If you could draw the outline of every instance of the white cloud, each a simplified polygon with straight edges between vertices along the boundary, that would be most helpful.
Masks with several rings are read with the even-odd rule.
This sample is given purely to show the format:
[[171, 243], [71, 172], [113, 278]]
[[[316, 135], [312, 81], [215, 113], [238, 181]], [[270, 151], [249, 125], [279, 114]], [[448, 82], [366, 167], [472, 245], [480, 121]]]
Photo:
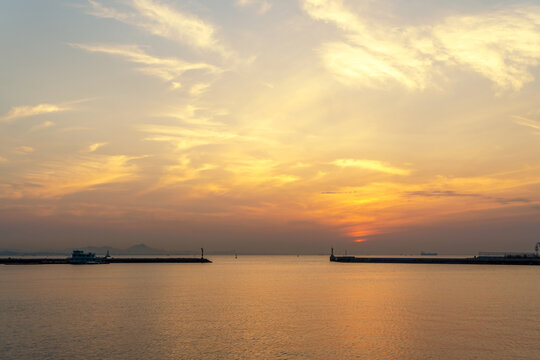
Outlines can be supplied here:
[[216, 29], [213, 25], [193, 14], [184, 11], [180, 11], [166, 4], [151, 0], [133, 0], [126, 3], [136, 12], [132, 13], [124, 13], [112, 8], [107, 8], [97, 1], [89, 0], [90, 8], [88, 13], [95, 16], [106, 18], [112, 18], [125, 23], [142, 28], [155, 35], [189, 46], [194, 48], [216, 52], [228, 57], [231, 53], [216, 37]]
[[474, 71], [489, 79], [501, 89], [512, 89], [517, 90], [534, 79], [529, 69], [539, 64], [540, 56], [540, 6], [531, 6], [521, 9], [514, 8], [485, 14], [466, 16], [449, 16], [437, 25], [396, 29], [373, 25], [368, 26], [364, 19], [346, 8], [340, 0], [302, 0], [302, 6], [309, 16], [316, 20], [332, 23], [344, 32], [344, 40], [324, 43], [320, 50], [322, 59], [326, 67], [346, 83], [364, 86], [381, 86], [390, 81], [399, 83], [411, 89], [423, 89], [430, 85], [435, 79], [436, 74], [448, 66], [455, 66]]
[[523, 117], [519, 116], [514, 116], [514, 123], [515, 123], [519, 125], [534, 129], [536, 131], [540, 131], [540, 121], [538, 121]]
[[39, 115], [44, 114], [65, 111], [70, 109], [62, 105], [46, 104], [40, 104], [33, 106], [19, 106], [11, 108], [9, 112], [0, 118], [0, 120], [4, 121], [8, 121], [16, 119]]
[[91, 144], [88, 148], [88, 152], [93, 152], [106, 145], [108, 144], [105, 142], [100, 142], [102, 143], [97, 143]]
[[176, 58], [165, 58], [153, 56], [146, 53], [136, 45], [96, 45], [72, 44], [72, 46], [91, 52], [98, 52], [122, 57], [131, 62], [142, 65], [138, 70], [148, 75], [156, 77], [171, 83], [172, 87], [176, 88], [180, 87], [179, 78], [186, 72], [194, 70], [201, 70], [212, 73], [217, 73], [221, 71], [218, 67], [204, 63], [192, 63]]
[[34, 126], [30, 129], [31, 132], [34, 131], [40, 130], [54, 126], [55, 126], [55, 123], [51, 121], [46, 121], [42, 123]]
[[465, 65], [489, 79], [502, 88], [520, 89], [525, 83], [533, 81], [534, 78], [529, 69], [539, 64], [540, 56], [540, 7], [532, 7], [516, 10], [502, 11], [475, 16], [449, 17], [440, 25], [434, 27], [432, 33], [436, 42], [440, 42], [443, 48], [442, 54], [435, 54], [439, 58], [449, 57], [448, 61]]
[[237, 0], [235, 4], [239, 7], [256, 7], [259, 14], [264, 14], [267, 12], [271, 9], [273, 5], [271, 2], [264, 0]]
[[28, 146], [20, 146], [13, 150], [14, 153], [20, 155], [26, 155], [34, 152], [36, 150], [32, 147]]
[[104, 6], [100, 3], [96, 1], [92, 0], [88, 0], [90, 5], [90, 9], [88, 9], [88, 14], [99, 17], [116, 19], [117, 20], [127, 22], [131, 16], [127, 14], [122, 13], [112, 8], [108, 8]]
[[197, 96], [202, 94], [207, 91], [210, 86], [210, 84], [206, 83], [199, 83], [192, 86], [189, 91], [191, 95]]
[[214, 144], [221, 144], [239, 136], [235, 133], [213, 129], [210, 127], [203, 127], [201, 126], [195, 129], [189, 129], [176, 126], [152, 125], [142, 125], [138, 127], [139, 131], [150, 134], [144, 139], [150, 141], [168, 142], [174, 144], [177, 149], [182, 149], [183, 150], [199, 146]]

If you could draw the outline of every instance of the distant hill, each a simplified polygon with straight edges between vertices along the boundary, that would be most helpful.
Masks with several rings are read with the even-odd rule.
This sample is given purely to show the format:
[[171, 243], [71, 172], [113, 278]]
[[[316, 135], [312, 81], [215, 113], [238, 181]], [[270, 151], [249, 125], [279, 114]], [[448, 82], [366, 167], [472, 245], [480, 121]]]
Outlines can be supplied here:
[[124, 250], [126, 254], [141, 255], [165, 255], [170, 254], [170, 252], [162, 249], [158, 249], [152, 248], [142, 243], [140, 244], [134, 245]]

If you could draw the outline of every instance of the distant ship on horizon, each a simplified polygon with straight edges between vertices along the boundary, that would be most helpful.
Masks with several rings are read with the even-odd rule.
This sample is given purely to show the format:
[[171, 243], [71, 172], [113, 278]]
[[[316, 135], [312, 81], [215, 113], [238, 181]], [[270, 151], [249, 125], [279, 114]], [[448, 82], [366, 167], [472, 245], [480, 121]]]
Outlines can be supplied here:
[[438, 256], [438, 253], [436, 252], [426, 252], [422, 251], [420, 255], [423, 256]]

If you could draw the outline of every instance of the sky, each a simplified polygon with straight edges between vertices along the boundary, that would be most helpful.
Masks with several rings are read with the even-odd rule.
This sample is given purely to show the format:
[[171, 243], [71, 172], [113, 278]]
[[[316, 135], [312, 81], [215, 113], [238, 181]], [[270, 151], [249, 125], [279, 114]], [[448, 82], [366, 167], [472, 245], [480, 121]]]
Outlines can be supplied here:
[[326, 253], [331, 246], [350, 253], [475, 253], [479, 251], [531, 251], [540, 237], [540, 1], [296, 0], [116, 0], [19, 0], [0, 3], [0, 249], [60, 249], [91, 245], [129, 246], [138, 243], [174, 250], [236, 251], [240, 253]]

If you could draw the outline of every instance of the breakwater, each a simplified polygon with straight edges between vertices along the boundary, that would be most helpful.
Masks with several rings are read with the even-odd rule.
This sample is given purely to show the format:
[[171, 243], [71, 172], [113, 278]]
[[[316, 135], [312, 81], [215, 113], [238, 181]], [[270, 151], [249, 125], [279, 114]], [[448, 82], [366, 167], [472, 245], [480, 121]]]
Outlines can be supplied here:
[[[211, 263], [211, 260], [204, 258], [176, 258], [168, 257], [166, 258], [113, 258], [99, 259], [98, 264], [131, 263]], [[73, 264], [70, 258], [0, 258], [0, 264], [11, 265], [34, 265], [57, 264]]]
[[461, 258], [442, 258], [436, 257], [430, 258], [386, 257], [366, 257], [344, 256], [338, 256], [330, 255], [330, 261], [344, 263], [388, 263], [411, 264], [455, 264], [478, 265], [540, 265], [540, 257], [483, 257]]
[[202, 258], [112, 258], [107, 260], [110, 263], [211, 263], [210, 259]]

